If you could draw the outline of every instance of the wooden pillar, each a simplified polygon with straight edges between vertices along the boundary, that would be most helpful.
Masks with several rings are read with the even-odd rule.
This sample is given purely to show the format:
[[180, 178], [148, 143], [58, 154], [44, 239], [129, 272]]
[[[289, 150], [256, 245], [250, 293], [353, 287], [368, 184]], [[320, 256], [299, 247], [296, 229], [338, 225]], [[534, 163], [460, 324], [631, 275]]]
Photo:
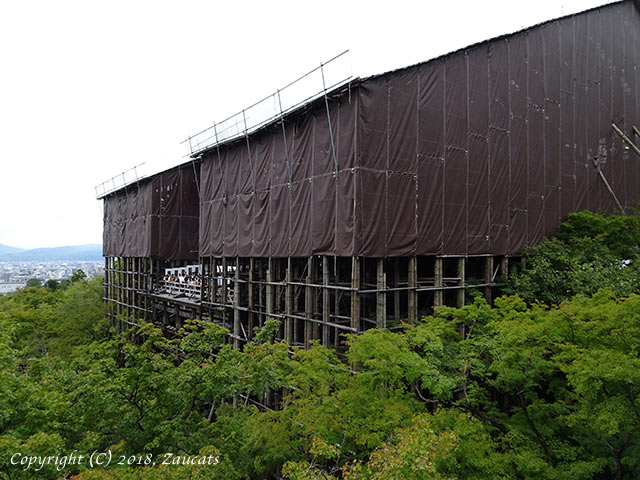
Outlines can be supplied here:
[[222, 322], [223, 326], [227, 327], [227, 300], [228, 296], [227, 273], [228, 267], [227, 258], [223, 256], [222, 260], [221, 285], [221, 301], [222, 307], [221, 311], [222, 315]]
[[248, 285], [248, 330], [247, 334], [250, 341], [254, 335], [254, 330], [256, 326], [255, 316], [254, 287], [254, 269], [255, 265], [253, 256], [249, 260]]
[[377, 261], [377, 282], [376, 305], [376, 328], [386, 328], [387, 321], [386, 314], [387, 316], [386, 307], [386, 274], [384, 270], [384, 259], [380, 257]]
[[439, 287], [443, 286], [443, 257], [436, 257], [434, 263], [434, 285], [437, 289], [434, 292], [434, 307], [438, 307], [443, 305], [443, 290]]
[[[292, 335], [294, 343], [300, 343], [301, 332], [300, 331], [300, 326], [301, 320], [297, 319], [292, 319], [293, 331]], [[292, 314], [296, 313], [299, 306], [299, 295], [302, 289], [293, 287], [292, 292]], [[303, 279], [298, 277], [298, 269], [296, 266], [296, 262], [291, 258], [291, 280], [295, 282], [299, 282]], [[302, 343], [304, 343], [304, 329], [302, 332]]]
[[399, 258], [395, 258], [393, 263], [394, 267], [394, 283], [393, 287], [395, 288], [394, 293], [394, 317], [396, 320], [400, 320], [400, 289], [399, 291], [400, 285], [400, 263]]
[[329, 325], [330, 319], [330, 292], [328, 287], [329, 285], [329, 268], [327, 256], [322, 256], [322, 276], [323, 280], [322, 301], [322, 317], [323, 321], [322, 334], [322, 344], [328, 348], [330, 345], [330, 329]]
[[305, 348], [309, 348], [309, 343], [314, 337], [314, 333], [313, 328], [314, 322], [311, 321], [314, 315], [313, 306], [314, 305], [313, 298], [313, 289], [312, 284], [314, 276], [314, 263], [313, 258], [311, 255], [307, 260], [307, 272], [305, 292], [305, 311], [304, 334], [304, 342]]
[[273, 299], [274, 290], [273, 263], [274, 262], [273, 258], [269, 258], [266, 275], [267, 286], [266, 284], [266, 312], [267, 318], [274, 313], [274, 297]]
[[213, 256], [210, 261], [209, 284], [209, 302], [213, 303], [217, 302], [218, 275], [217, 266], [217, 259]]
[[417, 257], [409, 257], [408, 266], [408, 318], [409, 322], [414, 323], [417, 321], [418, 314], [417, 309]]
[[[458, 282], [458, 286], [465, 287], [466, 279], [466, 256], [458, 258], [457, 270]], [[459, 288], [457, 291], [457, 307], [459, 308], [464, 306], [465, 302], [466, 288]]]
[[360, 257], [352, 257], [351, 295], [351, 327], [357, 331], [360, 331], [360, 296], [359, 292], [360, 288]]
[[239, 349], [240, 347], [241, 327], [240, 312], [239, 308], [240, 294], [240, 261], [239, 257], [236, 257], [235, 265], [234, 284], [233, 309], [233, 320], [234, 344], [234, 348]]
[[103, 286], [104, 292], [103, 294], [105, 299], [104, 302], [106, 306], [108, 306], [109, 292], [109, 257], [105, 257], [104, 260], [105, 261], [104, 266], [104, 284]]
[[125, 279], [124, 290], [124, 295], [125, 313], [127, 317], [131, 318], [130, 299], [130, 269], [131, 271], [130, 262], [130, 258], [125, 256], [124, 269], [125, 267], [124, 281]]
[[293, 327], [294, 321], [291, 317], [293, 310], [293, 301], [294, 287], [292, 284], [292, 259], [288, 256], [287, 263], [287, 267], [285, 275], [286, 286], [285, 295], [285, 340], [291, 346], [294, 342], [294, 331]]
[[138, 300], [139, 278], [139, 258], [135, 256], [132, 260], [133, 267], [132, 282], [132, 299], [133, 313], [136, 318], [138, 318], [141, 316], [140, 312], [136, 307], [140, 307]]
[[276, 284], [274, 288], [273, 311], [274, 315], [280, 311], [280, 300], [282, 297], [282, 289], [281, 280], [282, 276], [281, 273], [282, 259], [274, 259], [272, 267], [273, 267], [273, 280]]
[[[336, 289], [334, 292], [334, 313], [335, 317], [331, 323], [340, 324], [341, 320], [339, 317], [341, 312], [341, 301], [343, 293], [343, 290]], [[343, 259], [335, 256], [333, 257], [334, 271], [334, 285], [339, 285], [340, 281], [340, 264]], [[338, 348], [340, 341], [340, 333], [339, 329], [332, 327], [333, 339], [334, 340], [330, 340], [335, 347]]]
[[[494, 256], [486, 256], [485, 259], [484, 277], [486, 285], [493, 282]], [[492, 299], [492, 290], [491, 286], [486, 286], [484, 289], [484, 295], [488, 303], [491, 303]]]
[[259, 278], [258, 289], [258, 303], [260, 312], [258, 316], [258, 320], [260, 328], [264, 324], [266, 307], [265, 304], [265, 286], [264, 282], [266, 279], [266, 275], [264, 267], [264, 263], [263, 259], [260, 263], [259, 273], [258, 274]]
[[500, 274], [503, 280], [507, 280], [509, 275], [509, 258], [504, 256], [501, 260], [500, 267]]

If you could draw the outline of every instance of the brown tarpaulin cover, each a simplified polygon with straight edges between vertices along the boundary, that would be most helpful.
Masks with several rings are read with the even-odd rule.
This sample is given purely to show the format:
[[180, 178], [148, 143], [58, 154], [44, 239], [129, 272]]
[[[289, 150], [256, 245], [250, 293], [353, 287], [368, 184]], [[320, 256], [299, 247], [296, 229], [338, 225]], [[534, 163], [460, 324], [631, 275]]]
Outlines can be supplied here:
[[198, 257], [199, 201], [196, 172], [193, 165], [189, 163], [152, 176], [106, 197], [104, 201], [104, 219], [103, 252], [104, 256], [147, 257], [165, 259], [194, 259]]
[[[615, 204], [598, 175], [593, 161], [595, 157], [621, 203], [629, 206], [640, 199], [640, 160], [611, 128], [612, 121], [629, 135], [633, 124], [640, 124], [639, 76], [640, 44], [640, 11], [630, 0], [549, 22], [518, 33], [491, 40], [428, 62], [359, 81], [329, 97], [334, 153], [324, 98], [284, 118], [284, 125], [276, 123], [233, 143], [210, 149], [201, 156], [200, 256], [307, 256], [317, 254], [376, 257], [439, 254], [514, 254], [552, 234], [567, 213], [580, 210], [615, 211]], [[182, 216], [177, 213], [149, 235], [128, 235], [129, 228], [146, 232], [148, 222], [135, 223], [136, 215], [128, 216], [128, 222], [105, 220], [105, 252], [142, 252], [170, 259], [195, 247], [182, 245], [194, 239], [178, 232]], [[109, 220], [112, 208], [122, 212], [121, 194], [107, 198], [104, 216]]]

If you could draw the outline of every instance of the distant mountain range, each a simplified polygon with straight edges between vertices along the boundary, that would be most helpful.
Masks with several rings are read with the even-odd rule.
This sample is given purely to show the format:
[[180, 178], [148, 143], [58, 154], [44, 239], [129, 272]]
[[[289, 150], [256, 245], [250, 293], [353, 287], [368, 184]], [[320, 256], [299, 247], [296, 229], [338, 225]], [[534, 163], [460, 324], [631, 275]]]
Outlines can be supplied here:
[[27, 261], [100, 261], [103, 259], [102, 254], [102, 245], [98, 244], [91, 244], [75, 246], [54, 247], [49, 248], [24, 249], [0, 244], [0, 261], [12, 262]]
[[24, 251], [25, 249], [10, 246], [2, 244], [0, 244], [0, 256], [1, 256], [5, 254], [15, 253]]

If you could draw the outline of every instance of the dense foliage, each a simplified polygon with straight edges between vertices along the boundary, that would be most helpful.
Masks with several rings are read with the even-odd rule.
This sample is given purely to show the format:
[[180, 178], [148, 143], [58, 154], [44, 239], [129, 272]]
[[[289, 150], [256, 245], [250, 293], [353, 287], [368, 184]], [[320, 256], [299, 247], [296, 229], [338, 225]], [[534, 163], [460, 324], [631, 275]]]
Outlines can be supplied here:
[[[346, 359], [321, 346], [291, 352], [286, 344], [272, 341], [277, 322], [269, 320], [253, 341], [238, 352], [225, 342], [226, 330], [209, 322], [189, 321], [178, 340], [169, 340], [151, 324], [119, 334], [102, 319], [100, 282], [79, 278], [63, 289], [30, 288], [0, 299], [0, 479], [62, 478], [54, 464], [35, 472], [11, 464], [12, 455], [49, 455], [108, 451], [141, 466], [117, 466], [104, 469], [73, 465], [65, 467], [80, 479], [233, 479], [256, 478], [322, 479], [633, 479], [640, 475], [640, 295], [608, 287], [549, 306], [515, 295], [498, 298], [492, 308], [480, 297], [461, 309], [445, 307], [400, 331], [375, 330], [347, 338]], [[603, 216], [606, 226], [579, 226], [585, 218], [571, 219], [555, 240], [573, 248], [578, 237], [607, 246], [615, 259], [635, 259], [635, 227], [613, 228], [611, 219]], [[217, 457], [217, 465], [145, 465], [150, 458], [159, 461], [167, 454]], [[541, 268], [534, 254], [518, 282]], [[555, 302], [555, 284], [549, 289], [539, 288]], [[536, 253], [543, 256], [555, 250], [544, 244]], [[278, 402], [278, 410], [263, 407]]]
[[530, 303], [535, 301], [556, 305], [578, 294], [592, 295], [601, 288], [610, 288], [616, 295], [624, 296], [634, 293], [640, 293], [640, 224], [637, 216], [629, 216], [603, 215], [585, 211], [570, 214], [568, 219], [560, 227], [555, 237], [526, 252], [525, 259], [527, 267], [524, 271], [512, 278], [511, 293], [517, 293]]

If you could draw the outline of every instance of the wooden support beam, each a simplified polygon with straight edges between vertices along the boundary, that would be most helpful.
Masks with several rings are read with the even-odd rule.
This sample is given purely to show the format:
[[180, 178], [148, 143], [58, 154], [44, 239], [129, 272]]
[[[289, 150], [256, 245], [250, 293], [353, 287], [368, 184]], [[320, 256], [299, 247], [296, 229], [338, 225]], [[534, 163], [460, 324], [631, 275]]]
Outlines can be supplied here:
[[288, 257], [287, 262], [287, 268], [285, 274], [286, 287], [285, 296], [285, 340], [291, 346], [294, 342], [294, 325], [295, 319], [291, 318], [293, 311], [293, 304], [294, 286], [292, 283], [292, 270], [293, 266], [291, 257]]
[[[306, 281], [307, 285], [305, 288], [305, 319], [313, 319], [314, 314], [313, 307], [313, 287], [310, 287], [313, 283], [314, 263], [313, 258], [311, 255], [307, 260], [307, 274]], [[304, 342], [305, 348], [308, 348], [310, 341], [314, 338], [313, 331], [313, 323], [309, 321], [304, 321]]]
[[500, 276], [505, 280], [507, 280], [509, 275], [509, 258], [504, 256], [501, 260], [500, 265]]
[[639, 148], [634, 144], [632, 140], [627, 137], [622, 131], [622, 130], [617, 127], [615, 123], [611, 123], [613, 128], [621, 137], [634, 151], [639, 157], [640, 155], [640, 148]]
[[408, 291], [408, 318], [409, 322], [414, 323], [418, 320], [417, 294], [416, 289], [418, 284], [417, 279], [417, 257], [414, 256], [409, 258], [408, 263], [408, 287], [410, 288]]
[[357, 331], [361, 331], [360, 324], [360, 298], [359, 294], [360, 284], [360, 257], [352, 257], [351, 293], [351, 310], [350, 314], [351, 318], [350, 326]]
[[606, 178], [604, 174], [598, 166], [598, 169], [597, 169], [599, 176], [604, 184], [607, 190], [613, 199], [617, 206], [621, 211], [623, 215], [626, 215], [626, 212], [624, 208], [618, 199], [609, 183]]
[[273, 313], [275, 314], [281, 311], [281, 299], [283, 296], [281, 281], [284, 277], [281, 273], [283, 260], [281, 259], [274, 259], [272, 264], [273, 270], [273, 278], [275, 283], [273, 303]]
[[[436, 257], [434, 261], [434, 287], [443, 287], [443, 257]], [[443, 294], [443, 290], [437, 289], [439, 290], [434, 290], [434, 307], [438, 307], [443, 305], [443, 301], [444, 297]]]
[[322, 344], [327, 347], [330, 347], [330, 329], [329, 325], [330, 319], [330, 292], [328, 288], [329, 282], [329, 268], [327, 256], [322, 256], [322, 276], [323, 280], [322, 299], [322, 317], [323, 321], [322, 330]]
[[[485, 283], [488, 284], [493, 283], [494, 259], [493, 255], [485, 257], [484, 274]], [[484, 289], [484, 295], [488, 303], [492, 303], [492, 287], [487, 285]]]
[[240, 343], [240, 337], [242, 336], [240, 314], [239, 306], [240, 298], [240, 261], [239, 257], [236, 257], [235, 265], [234, 284], [233, 309], [234, 313], [234, 324], [233, 328], [234, 336], [234, 348], [239, 349], [241, 344]]
[[[293, 290], [292, 291], [292, 314], [297, 317], [296, 312], [299, 312], [299, 307], [300, 303], [299, 299], [299, 295], [304, 295], [304, 290], [300, 289], [300, 284], [296, 285], [298, 279], [302, 281], [302, 278], [298, 278], [299, 274], [298, 262], [292, 259], [292, 267], [291, 274]], [[304, 325], [301, 333], [300, 329], [301, 319], [295, 317], [292, 321], [293, 325], [293, 343], [300, 343], [302, 336], [302, 343], [304, 343]]]
[[[109, 292], [109, 286], [110, 282], [109, 271], [109, 258], [111, 257], [105, 257], [104, 260], [105, 264], [104, 265], [104, 286], [103, 286], [105, 299], [110, 299]], [[106, 307], [108, 307], [108, 301], [106, 300], [104, 302]]]
[[[464, 287], [466, 283], [466, 257], [459, 257], [457, 267], [458, 282], [458, 286]], [[456, 304], [458, 308], [463, 307], [465, 304], [466, 288], [460, 288], [457, 292]]]
[[221, 275], [221, 302], [222, 306], [221, 310], [222, 322], [223, 326], [227, 326], [227, 314], [228, 292], [227, 276], [228, 264], [227, 257], [223, 257], [221, 263], [222, 263], [221, 268], [222, 268]]
[[267, 279], [266, 294], [266, 310], [267, 318], [274, 313], [274, 284], [273, 286], [274, 279], [273, 272], [274, 266], [274, 262], [273, 258], [269, 258], [268, 263], [266, 275]]
[[266, 305], [265, 306], [266, 289], [264, 281], [266, 280], [266, 274], [264, 265], [264, 261], [260, 261], [259, 277], [261, 281], [258, 287], [258, 303], [260, 307], [261, 311], [258, 318], [259, 322], [259, 326], [262, 327], [265, 321], [265, 317]]
[[254, 330], [256, 326], [256, 320], [254, 298], [254, 276], [255, 260], [253, 256], [249, 260], [248, 285], [248, 327], [249, 331], [247, 333], [249, 341], [253, 338], [254, 334]]
[[[309, 292], [310, 300], [310, 319], [315, 319], [316, 314], [319, 312], [318, 297], [319, 297], [317, 288], [319, 288], [317, 279], [318, 273], [318, 265], [317, 258], [313, 257], [309, 257], [310, 262], [309, 277], [308, 275], [310, 294]], [[319, 335], [320, 323], [313, 321], [311, 327], [311, 340], [317, 340], [321, 337]]]
[[384, 270], [384, 259], [380, 257], [377, 261], [377, 288], [378, 292], [376, 294], [376, 328], [386, 328], [387, 324], [386, 299], [386, 274]]
[[[394, 288], [399, 288], [400, 284], [400, 262], [399, 258], [395, 258], [393, 263], [394, 267]], [[400, 290], [394, 290], [394, 317], [396, 320], [400, 320]]]
[[[334, 284], [338, 285], [340, 281], [340, 277], [339, 273], [340, 269], [340, 263], [345, 260], [335, 256], [333, 257], [334, 271]], [[339, 316], [341, 311], [340, 307], [342, 292], [335, 290], [334, 293], [334, 315]], [[336, 348], [338, 347], [340, 341], [339, 336], [339, 329], [334, 328], [333, 332], [334, 336], [332, 341]]]
[[209, 299], [208, 301], [213, 303], [217, 302], [218, 275], [217, 266], [217, 259], [213, 256], [210, 261], [209, 284]]

